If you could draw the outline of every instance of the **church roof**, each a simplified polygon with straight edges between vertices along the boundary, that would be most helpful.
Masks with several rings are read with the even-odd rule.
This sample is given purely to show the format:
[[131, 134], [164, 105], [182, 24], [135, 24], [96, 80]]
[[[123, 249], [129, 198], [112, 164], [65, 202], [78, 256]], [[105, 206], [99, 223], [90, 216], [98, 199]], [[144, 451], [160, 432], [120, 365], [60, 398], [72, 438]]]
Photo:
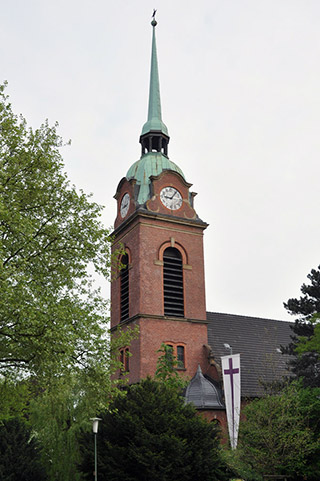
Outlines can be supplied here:
[[241, 396], [250, 398], [263, 395], [264, 391], [263, 384], [279, 380], [284, 376], [288, 375], [286, 363], [289, 357], [280, 353], [280, 346], [287, 346], [291, 340], [289, 336], [293, 333], [290, 327], [291, 323], [283, 321], [229, 314], [225, 314], [212, 312], [207, 312], [208, 330], [208, 342], [212, 349], [216, 361], [220, 363], [220, 358], [230, 353], [223, 344], [229, 344], [232, 348], [232, 353], [236, 354], [240, 353], [241, 371]]
[[197, 409], [224, 409], [225, 407], [222, 401], [222, 394], [220, 389], [217, 385], [213, 380], [208, 380], [202, 373], [201, 369], [199, 364], [197, 371], [195, 375], [190, 382], [187, 387], [185, 395], [185, 401], [188, 403], [193, 403]]

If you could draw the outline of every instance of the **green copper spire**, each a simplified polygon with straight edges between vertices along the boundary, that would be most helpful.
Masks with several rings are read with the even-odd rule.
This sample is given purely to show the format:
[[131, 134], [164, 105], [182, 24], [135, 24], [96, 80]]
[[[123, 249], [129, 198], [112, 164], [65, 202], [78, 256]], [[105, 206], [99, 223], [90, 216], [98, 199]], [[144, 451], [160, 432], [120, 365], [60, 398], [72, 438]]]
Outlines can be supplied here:
[[162, 122], [161, 109], [160, 93], [159, 78], [155, 32], [155, 28], [157, 23], [154, 17], [151, 23], [153, 30], [152, 47], [151, 64], [150, 81], [149, 96], [148, 119], [146, 123], [144, 124], [141, 135], [144, 135], [152, 131], [161, 132], [167, 136], [168, 136], [168, 131], [166, 125]]
[[151, 67], [148, 118], [147, 122], [144, 124], [140, 138], [141, 148], [141, 158], [131, 166], [126, 175], [127, 180], [135, 179], [136, 183], [136, 201], [138, 205], [144, 205], [151, 195], [150, 187], [151, 183], [150, 177], [159, 175], [165, 170], [173, 171], [179, 173], [184, 179], [184, 175], [180, 168], [168, 158], [168, 149], [169, 137], [167, 128], [162, 121], [161, 112], [160, 94], [157, 55], [156, 47], [155, 30], [157, 23], [155, 19], [155, 10], [151, 24], [153, 28]]

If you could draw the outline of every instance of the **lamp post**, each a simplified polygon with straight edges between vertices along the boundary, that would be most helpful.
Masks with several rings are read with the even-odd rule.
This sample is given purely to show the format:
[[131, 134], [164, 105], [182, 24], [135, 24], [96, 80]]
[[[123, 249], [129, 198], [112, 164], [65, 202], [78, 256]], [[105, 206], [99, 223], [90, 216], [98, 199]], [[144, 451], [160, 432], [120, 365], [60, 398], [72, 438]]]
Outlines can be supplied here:
[[232, 346], [229, 345], [231, 344], [225, 343], [224, 344], [224, 348], [228, 350], [229, 350], [230, 354], [231, 356], [233, 352], [232, 351]]
[[98, 425], [101, 418], [94, 417], [96, 418], [91, 418], [91, 420], [93, 423], [94, 442], [94, 447], [95, 455], [94, 453], [95, 463], [95, 469], [94, 471], [95, 481], [97, 481], [97, 441]]

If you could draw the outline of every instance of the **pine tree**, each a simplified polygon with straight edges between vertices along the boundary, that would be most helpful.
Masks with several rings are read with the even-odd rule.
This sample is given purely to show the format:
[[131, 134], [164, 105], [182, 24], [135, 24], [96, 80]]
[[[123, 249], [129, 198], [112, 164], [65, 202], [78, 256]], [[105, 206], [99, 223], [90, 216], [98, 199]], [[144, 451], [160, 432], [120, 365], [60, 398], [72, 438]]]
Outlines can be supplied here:
[[[294, 333], [291, 337], [293, 341], [287, 346], [282, 348], [283, 352], [291, 355], [289, 366], [292, 372], [298, 377], [302, 377], [304, 381], [304, 386], [316, 387], [320, 387], [320, 351], [316, 347], [314, 342], [310, 342], [318, 331], [315, 332], [315, 327], [320, 311], [320, 266], [316, 269], [312, 269], [310, 274], [306, 277], [310, 280], [310, 284], [303, 284], [301, 288], [302, 295], [299, 299], [293, 298], [289, 299], [284, 305], [290, 314], [300, 316], [295, 320], [295, 324], [291, 327]], [[300, 349], [303, 343], [307, 349]]]

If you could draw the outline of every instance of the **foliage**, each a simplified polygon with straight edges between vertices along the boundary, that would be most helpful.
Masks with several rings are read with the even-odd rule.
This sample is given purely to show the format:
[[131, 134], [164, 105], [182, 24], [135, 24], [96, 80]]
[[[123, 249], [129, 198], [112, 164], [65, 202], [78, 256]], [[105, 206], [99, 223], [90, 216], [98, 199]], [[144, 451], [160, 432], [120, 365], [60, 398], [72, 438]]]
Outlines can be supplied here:
[[233, 450], [230, 448], [225, 448], [222, 453], [224, 461], [228, 465], [229, 469], [233, 474], [233, 478], [229, 481], [263, 481], [263, 476], [257, 472], [254, 468], [247, 463], [245, 459], [243, 459], [241, 450], [238, 445], [237, 450]]
[[[108, 306], [94, 286], [88, 271], [88, 265], [107, 279], [113, 259], [110, 248], [112, 240], [100, 221], [102, 207], [91, 201], [90, 197], [70, 185], [64, 172], [60, 153], [63, 143], [57, 132], [57, 125], [50, 127], [46, 121], [38, 130], [28, 129], [24, 119], [14, 115], [2, 84], [0, 88], [0, 420], [18, 417], [33, 427], [41, 444], [43, 457], [49, 467], [50, 480], [77, 480], [77, 433], [81, 427], [89, 427], [89, 418], [108, 406], [111, 398], [119, 392], [118, 386], [126, 379], [113, 380], [112, 375], [120, 368], [119, 347], [129, 344], [136, 331], [130, 329], [114, 334], [112, 342], [108, 330]], [[119, 252], [115, 251], [114, 258], [118, 258]]]
[[301, 316], [295, 320], [295, 324], [291, 327], [294, 333], [291, 337], [293, 341], [287, 346], [282, 348], [282, 352], [286, 354], [290, 354], [291, 358], [288, 364], [292, 372], [298, 377], [302, 377], [304, 381], [304, 386], [320, 387], [320, 360], [319, 356], [320, 352], [319, 332], [319, 328], [315, 329], [315, 321], [320, 311], [320, 265], [317, 270], [313, 268], [308, 276], [310, 284], [303, 284], [301, 288], [302, 295], [299, 299], [291, 298], [284, 305], [290, 314]]
[[118, 380], [112, 380], [111, 374], [120, 367], [120, 363], [118, 354], [119, 346], [129, 345], [132, 337], [136, 335], [136, 330], [127, 330], [114, 336], [112, 340], [109, 369], [105, 369], [104, 365], [97, 363], [90, 369], [84, 369], [66, 373], [62, 376], [53, 376], [47, 379], [48, 384], [46, 389], [39, 393], [30, 401], [29, 412], [30, 422], [37, 433], [42, 446], [43, 459], [48, 466], [49, 479], [63, 481], [76, 481], [81, 478], [78, 470], [79, 456], [78, 435], [81, 430], [90, 432], [92, 428], [90, 418], [95, 417], [97, 413], [104, 409], [108, 408], [110, 402], [115, 396], [125, 394], [119, 388], [127, 382], [123, 376]]
[[4, 91], [4, 86], [0, 86], [0, 308], [0, 368], [2, 373], [14, 372], [40, 374], [64, 371], [66, 367], [90, 367], [92, 359], [104, 357], [106, 351], [104, 334], [107, 320], [106, 304], [98, 292], [93, 289], [87, 268], [91, 263], [97, 272], [107, 277], [111, 261], [109, 232], [100, 223], [101, 206], [90, 201], [89, 196], [71, 186], [64, 173], [60, 150], [63, 144], [54, 127], [49, 127], [47, 122], [35, 131], [28, 129], [25, 120], [14, 115]]
[[[216, 427], [197, 415], [193, 407], [185, 404], [183, 398], [170, 386], [147, 378], [137, 385], [130, 386], [125, 397], [117, 397], [109, 409], [98, 416], [103, 419], [99, 425], [98, 444], [98, 477], [112, 481], [165, 481], [175, 479], [183, 481], [211, 480], [222, 481], [227, 478], [225, 466], [221, 460], [220, 447]], [[82, 470], [86, 479], [91, 479], [94, 455], [92, 435], [84, 434], [81, 439], [82, 455]]]
[[157, 362], [157, 366], [155, 374], [154, 379], [160, 383], [163, 383], [175, 389], [181, 389], [185, 388], [188, 381], [180, 376], [178, 369], [177, 371], [178, 362], [172, 351], [172, 347], [162, 343], [161, 348], [157, 351], [160, 355]]
[[47, 479], [44, 467], [41, 463], [40, 456], [39, 445], [36, 438], [32, 435], [31, 430], [20, 421], [16, 419], [11, 419], [1, 423], [0, 428], [0, 479], [7, 481], [44, 481]]
[[13, 418], [26, 419], [29, 411], [29, 403], [32, 396], [29, 382], [25, 380], [19, 381], [17, 382], [13, 376], [9, 376], [0, 378], [0, 420], [8, 420]]
[[319, 441], [320, 429], [320, 389], [314, 388], [302, 388], [299, 382], [291, 382], [279, 395], [267, 396], [261, 399], [255, 400], [246, 406], [243, 412], [245, 418], [241, 424], [240, 431], [240, 437], [239, 456], [243, 463], [259, 474], [270, 475], [281, 474], [290, 475], [294, 479], [304, 476], [309, 480], [318, 480], [320, 472], [320, 445]]
[[69, 376], [57, 380], [51, 383], [50, 387], [39, 397], [31, 401], [30, 414], [30, 420], [33, 427], [38, 434], [42, 447], [42, 457], [45, 464], [48, 468], [49, 479], [69, 480], [76, 481], [80, 479], [77, 467], [78, 460], [77, 433], [84, 422], [84, 415], [89, 419], [90, 411], [83, 410], [81, 404], [82, 399], [79, 395], [79, 381], [73, 377]]
[[301, 291], [303, 295], [299, 299], [293, 298], [289, 299], [284, 305], [289, 312], [294, 315], [302, 315], [309, 319], [315, 313], [320, 312], [320, 264], [317, 269], [312, 269], [310, 274], [307, 275], [307, 278], [312, 282], [308, 285], [304, 283], [301, 287]]
[[300, 336], [298, 345], [296, 347], [294, 351], [300, 354], [311, 352], [317, 353], [319, 359], [320, 353], [320, 313], [316, 313], [310, 320], [313, 325], [313, 335], [308, 337], [306, 336]]

